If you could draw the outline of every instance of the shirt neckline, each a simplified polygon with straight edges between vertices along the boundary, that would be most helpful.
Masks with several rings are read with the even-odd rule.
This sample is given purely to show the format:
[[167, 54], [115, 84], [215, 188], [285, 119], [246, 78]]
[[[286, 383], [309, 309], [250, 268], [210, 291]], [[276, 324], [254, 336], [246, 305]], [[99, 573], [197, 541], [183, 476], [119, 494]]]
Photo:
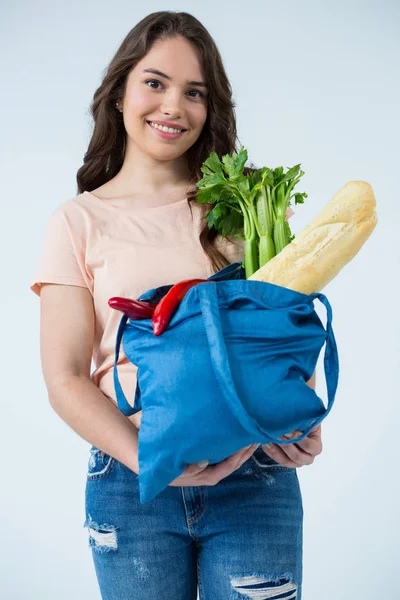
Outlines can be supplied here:
[[[171, 203], [163, 205], [152, 207], [148, 207], [144, 204], [143, 207], [135, 207], [135, 212], [146, 212], [155, 211], [171, 207], [179, 206], [184, 203], [188, 204], [186, 197], [181, 200]], [[102, 202], [103, 204], [112, 203], [114, 199], [105, 200], [100, 198], [96, 196], [90, 192], [85, 190], [83, 193], [86, 194], [98, 202]], [[196, 202], [193, 203], [197, 204]]]

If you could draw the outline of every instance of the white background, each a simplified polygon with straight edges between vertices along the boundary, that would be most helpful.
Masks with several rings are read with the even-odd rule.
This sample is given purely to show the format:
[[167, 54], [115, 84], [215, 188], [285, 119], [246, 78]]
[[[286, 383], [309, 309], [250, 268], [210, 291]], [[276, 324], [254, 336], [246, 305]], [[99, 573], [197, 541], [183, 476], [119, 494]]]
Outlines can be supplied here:
[[[257, 166], [292, 166], [300, 162], [305, 173], [298, 190], [310, 194], [304, 205], [298, 206], [290, 225], [296, 234], [348, 180], [365, 180], [371, 184], [377, 197], [379, 225], [360, 253], [324, 291], [332, 304], [341, 371], [335, 406], [322, 428], [324, 449], [313, 465], [299, 469], [305, 507], [304, 564], [304, 600], [339, 600], [395, 598], [398, 591], [399, 541], [398, 496], [399, 448], [398, 444], [400, 347], [398, 309], [400, 251], [398, 237], [400, 203], [398, 182], [400, 86], [400, 4], [395, 0], [355, 1], [213, 1], [170, 3], [148, 0], [142, 9], [134, 1], [15, 1], [1, 6], [1, 115], [2, 219], [1, 223], [2, 295], [2, 460], [0, 596], [9, 600], [93, 600], [100, 598], [84, 527], [84, 493], [89, 444], [64, 423], [50, 407], [41, 371], [39, 348], [39, 300], [29, 289], [48, 217], [59, 204], [76, 195], [76, 174], [87, 148], [92, 127], [87, 111], [104, 69], [128, 31], [147, 14], [160, 10], [184, 10], [196, 16], [209, 30], [219, 46], [234, 92], [240, 140]], [[324, 398], [325, 390], [321, 363], [318, 368], [317, 392]]]

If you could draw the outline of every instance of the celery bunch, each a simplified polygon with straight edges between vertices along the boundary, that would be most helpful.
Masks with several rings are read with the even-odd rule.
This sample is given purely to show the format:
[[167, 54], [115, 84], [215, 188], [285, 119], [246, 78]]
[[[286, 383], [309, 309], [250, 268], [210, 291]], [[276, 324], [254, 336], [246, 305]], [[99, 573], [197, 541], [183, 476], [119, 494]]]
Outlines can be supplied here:
[[294, 188], [304, 173], [300, 168], [300, 164], [288, 169], [285, 174], [283, 166], [272, 169], [267, 167], [257, 170], [251, 170], [244, 176], [243, 170], [248, 157], [247, 151], [241, 146], [239, 153], [227, 154], [220, 160], [216, 152], [212, 152], [201, 168], [204, 177], [195, 184], [198, 189], [197, 202], [215, 204], [206, 216], [209, 228], [213, 227], [225, 237], [230, 236], [244, 238], [244, 267], [247, 278], [270, 260], [294, 239], [286, 218], [286, 212], [294, 197], [295, 204], [302, 204], [308, 196], [306, 193], [292, 193]]

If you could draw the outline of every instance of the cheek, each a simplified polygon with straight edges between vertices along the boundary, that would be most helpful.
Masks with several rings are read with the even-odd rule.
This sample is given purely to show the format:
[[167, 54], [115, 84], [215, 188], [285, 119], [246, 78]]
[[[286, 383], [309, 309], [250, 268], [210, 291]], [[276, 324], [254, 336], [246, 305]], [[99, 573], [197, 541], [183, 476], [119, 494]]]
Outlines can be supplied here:
[[126, 97], [125, 102], [129, 111], [139, 116], [144, 115], [150, 111], [155, 104], [155, 100], [154, 95], [149, 94], [145, 91], [139, 90], [135, 90], [135, 92]]
[[204, 125], [206, 121], [207, 117], [207, 109], [206, 105], [199, 105], [196, 109], [196, 110], [193, 114], [193, 122], [195, 123], [196, 127], [202, 128]]

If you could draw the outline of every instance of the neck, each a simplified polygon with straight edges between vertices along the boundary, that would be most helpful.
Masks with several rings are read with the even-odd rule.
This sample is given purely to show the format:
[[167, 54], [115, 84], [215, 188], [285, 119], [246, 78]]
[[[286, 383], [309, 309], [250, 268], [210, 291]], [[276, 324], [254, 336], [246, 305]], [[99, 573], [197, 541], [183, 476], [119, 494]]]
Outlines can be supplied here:
[[139, 149], [127, 149], [123, 165], [121, 169], [114, 178], [114, 183], [121, 191], [128, 195], [130, 192], [139, 193], [145, 195], [159, 194], [185, 187], [189, 190], [195, 183], [190, 181], [188, 166], [184, 155], [176, 159], [167, 160], [161, 161], [141, 152]]

